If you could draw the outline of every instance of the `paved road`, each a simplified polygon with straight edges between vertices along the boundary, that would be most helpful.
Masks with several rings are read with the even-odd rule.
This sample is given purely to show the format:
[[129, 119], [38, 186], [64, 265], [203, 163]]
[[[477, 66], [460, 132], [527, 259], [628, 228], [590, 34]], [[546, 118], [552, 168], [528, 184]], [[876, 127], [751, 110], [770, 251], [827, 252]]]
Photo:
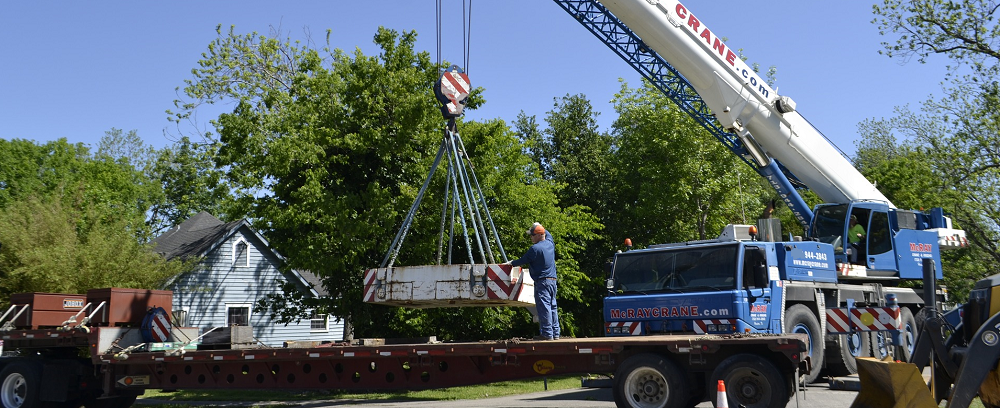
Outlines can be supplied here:
[[[257, 404], [274, 405], [290, 404], [302, 408], [352, 407], [367, 408], [400, 407], [413, 408], [525, 408], [611, 408], [615, 406], [610, 389], [577, 388], [568, 390], [550, 391], [486, 399], [446, 401], [381, 401], [359, 400], [332, 400], [300, 402], [261, 402]], [[826, 384], [818, 383], [808, 387], [805, 393], [799, 395], [799, 404], [793, 396], [785, 408], [807, 407], [812, 408], [849, 408], [858, 392], [831, 390]], [[188, 402], [182, 403], [149, 399], [139, 399], [136, 406], [152, 404], [175, 404], [194, 407], [206, 405], [223, 406], [246, 406], [254, 403], [244, 402]], [[704, 402], [696, 406], [700, 408], [713, 408], [711, 402]]]
[[[398, 407], [415, 408], [466, 408], [470, 407], [483, 408], [593, 408], [610, 408], [615, 406], [610, 389], [581, 389], [550, 391], [504, 397], [475, 400], [443, 401], [407, 401], [381, 402], [359, 401], [315, 401], [302, 404], [300, 407], [309, 408], [341, 407], [350, 406], [366, 408]], [[799, 407], [822, 408], [848, 408], [856, 397], [856, 392], [831, 390], [824, 384], [809, 386], [803, 397], [800, 393]], [[796, 408], [796, 402], [794, 398], [788, 403], [787, 408]], [[696, 407], [714, 407], [710, 402], [704, 402]]]

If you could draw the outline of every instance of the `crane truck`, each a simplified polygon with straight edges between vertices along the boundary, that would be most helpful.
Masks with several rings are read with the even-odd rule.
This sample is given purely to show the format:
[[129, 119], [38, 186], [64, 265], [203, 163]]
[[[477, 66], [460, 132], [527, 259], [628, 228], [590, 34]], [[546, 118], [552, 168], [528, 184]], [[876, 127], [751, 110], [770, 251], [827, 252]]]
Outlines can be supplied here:
[[[815, 128], [801, 116], [793, 99], [776, 92], [690, 8], [674, 0], [607, 0], [600, 2], [564, 1], [558, 2], [594, 33], [691, 114], [774, 186], [805, 228], [805, 235], [781, 241], [780, 233], [765, 240], [756, 239], [750, 226], [728, 226], [718, 239], [658, 245], [616, 254], [611, 263], [604, 308], [605, 335], [621, 337], [676, 333], [718, 334], [741, 333], [802, 333], [808, 336], [812, 361], [833, 375], [857, 372], [855, 357], [888, 353], [887, 336], [877, 331], [828, 334], [827, 317], [837, 307], [884, 307], [889, 295], [898, 300], [903, 359], [911, 355], [918, 330], [913, 315], [925, 302], [920, 293], [898, 284], [921, 278], [923, 260], [932, 260], [941, 278], [940, 250], [967, 245], [963, 231], [954, 228], [940, 207], [927, 212], [898, 209]], [[809, 209], [791, 186], [801, 182], [827, 203]], [[848, 233], [853, 219], [866, 231], [862, 235]], [[666, 76], [682, 77], [680, 87], [662, 79]], [[701, 97], [693, 104], [684, 97], [692, 91]], [[817, 368], [806, 379], [815, 380], [821, 373]], [[607, 21], [621, 21], [619, 27]]]
[[[68, 321], [55, 327], [5, 325], [0, 335], [6, 351], [16, 355], [0, 359], [0, 401], [8, 408], [30, 408], [41, 405], [128, 407], [144, 389], [259, 388], [420, 389], [581, 372], [614, 372], [614, 397], [618, 407], [684, 407], [714, 398], [713, 381], [727, 381], [731, 403], [754, 407], [784, 406], [803, 373], [815, 379], [821, 366], [851, 371], [854, 357], [875, 349], [882, 336], [859, 333], [826, 337], [825, 313], [842, 304], [881, 305], [889, 293], [899, 300], [905, 350], [912, 352], [916, 327], [911, 313], [925, 302], [918, 293], [895, 285], [913, 277], [926, 259], [940, 267], [940, 248], [962, 245], [964, 237], [939, 210], [924, 213], [897, 209], [796, 112], [794, 100], [777, 94], [687, 7], [676, 1], [634, 0], [576, 1], [554, 0], [704, 126], [773, 185], [808, 232], [804, 237], [784, 242], [757, 240], [750, 227], [731, 226], [717, 240], [660, 245], [614, 255], [604, 305], [605, 337], [536, 342], [518, 340], [428, 344], [333, 344], [315, 347], [189, 350], [190, 341], [158, 350], [132, 333], [133, 319], [99, 326]], [[795, 191], [795, 185], [806, 185], [829, 203], [810, 210]], [[849, 245], [847, 225], [852, 215], [866, 227], [867, 237], [855, 246]], [[127, 304], [102, 306], [114, 310], [156, 306]]]

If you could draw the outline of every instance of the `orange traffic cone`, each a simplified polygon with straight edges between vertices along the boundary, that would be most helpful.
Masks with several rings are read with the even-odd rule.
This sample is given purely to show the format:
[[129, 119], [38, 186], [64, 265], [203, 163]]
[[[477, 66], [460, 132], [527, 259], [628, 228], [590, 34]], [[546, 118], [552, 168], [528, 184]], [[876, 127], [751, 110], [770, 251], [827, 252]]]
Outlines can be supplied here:
[[718, 380], [717, 402], [716, 407], [719, 408], [729, 408], [724, 381], [722, 380]]

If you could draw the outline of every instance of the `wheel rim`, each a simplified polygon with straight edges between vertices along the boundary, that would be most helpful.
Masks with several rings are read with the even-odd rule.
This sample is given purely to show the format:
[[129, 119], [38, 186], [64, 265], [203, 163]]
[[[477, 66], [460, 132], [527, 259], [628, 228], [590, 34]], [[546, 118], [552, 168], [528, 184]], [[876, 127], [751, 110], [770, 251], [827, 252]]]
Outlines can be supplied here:
[[912, 355], [914, 350], [915, 344], [914, 328], [910, 323], [906, 323], [903, 331], [901, 334], [901, 339], [905, 346], [907, 351], [907, 355]]
[[799, 323], [793, 327], [792, 333], [801, 333], [807, 335], [808, 342], [807, 347], [808, 345], [808, 356], [813, 358], [813, 338], [811, 332], [808, 327], [803, 323]]
[[875, 350], [879, 359], [883, 359], [889, 355], [889, 348], [885, 333], [879, 332], [875, 335], [876, 341], [876, 345]]
[[644, 367], [632, 371], [626, 378], [626, 391], [629, 401], [633, 407], [640, 408], [645, 408], [662, 407], [668, 399], [669, 394], [669, 390], [666, 379], [659, 371], [648, 367]]
[[847, 336], [848, 344], [848, 349], [850, 353], [853, 357], [857, 357], [861, 355], [862, 349], [862, 343], [861, 334], [857, 332], [853, 332]]
[[748, 367], [735, 368], [727, 377], [726, 382], [728, 396], [733, 397], [736, 401], [738, 405], [743, 405], [748, 408], [761, 407], [768, 407], [770, 403], [773, 391], [767, 379], [758, 371]]
[[24, 404], [27, 394], [27, 382], [24, 376], [19, 373], [12, 373], [4, 379], [0, 393], [0, 399], [5, 407], [12, 408], [19, 408]]

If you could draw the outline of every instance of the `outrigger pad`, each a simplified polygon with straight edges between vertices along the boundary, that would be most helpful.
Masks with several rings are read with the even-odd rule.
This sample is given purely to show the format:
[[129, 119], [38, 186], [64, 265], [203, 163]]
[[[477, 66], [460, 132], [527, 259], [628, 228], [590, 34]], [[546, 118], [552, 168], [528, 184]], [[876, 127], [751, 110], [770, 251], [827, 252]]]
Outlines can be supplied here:
[[402, 266], [387, 268], [375, 268], [366, 270], [364, 277], [364, 302], [411, 308], [470, 307], [486, 307], [503, 306], [530, 307], [534, 306], [534, 295], [533, 282], [526, 270], [508, 265], [490, 264], [453, 264], [444, 265]]
[[882, 361], [869, 357], [857, 358], [857, 363], [861, 389], [850, 408], [934, 408], [938, 406], [935, 402], [925, 381], [914, 364], [889, 361]]

